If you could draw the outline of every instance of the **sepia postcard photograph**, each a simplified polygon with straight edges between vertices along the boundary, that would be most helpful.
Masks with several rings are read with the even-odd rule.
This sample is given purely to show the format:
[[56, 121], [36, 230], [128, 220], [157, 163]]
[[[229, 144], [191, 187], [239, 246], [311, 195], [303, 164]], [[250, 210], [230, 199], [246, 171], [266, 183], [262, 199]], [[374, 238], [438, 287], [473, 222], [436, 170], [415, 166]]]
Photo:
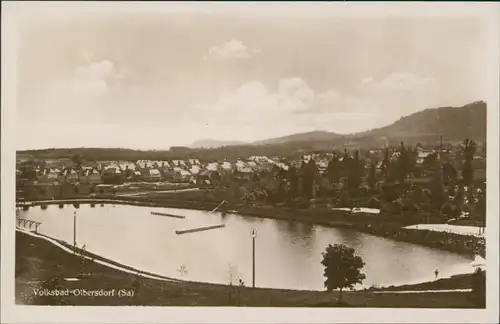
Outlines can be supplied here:
[[498, 321], [498, 197], [500, 5], [493, 3], [209, 2], [34, 2], [2, 2], [2, 210], [1, 215], [2, 323], [139, 322], [325, 322], [463, 322], [492, 323]]

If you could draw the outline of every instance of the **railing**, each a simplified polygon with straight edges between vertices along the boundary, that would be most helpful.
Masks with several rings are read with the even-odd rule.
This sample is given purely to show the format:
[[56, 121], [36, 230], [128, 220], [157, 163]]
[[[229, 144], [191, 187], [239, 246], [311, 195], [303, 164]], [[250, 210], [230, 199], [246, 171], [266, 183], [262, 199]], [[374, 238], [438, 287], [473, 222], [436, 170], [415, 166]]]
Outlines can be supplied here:
[[17, 218], [17, 226], [20, 227], [31, 230], [34, 225], [34, 232], [37, 233], [38, 229], [38, 227], [43, 223], [27, 219], [19, 218]]

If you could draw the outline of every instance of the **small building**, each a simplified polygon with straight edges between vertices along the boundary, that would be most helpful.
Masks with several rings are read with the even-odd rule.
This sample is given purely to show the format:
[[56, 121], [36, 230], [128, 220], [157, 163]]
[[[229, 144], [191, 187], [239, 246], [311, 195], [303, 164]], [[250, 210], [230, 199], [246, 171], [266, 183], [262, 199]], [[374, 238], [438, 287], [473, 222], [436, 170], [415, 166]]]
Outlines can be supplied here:
[[177, 182], [190, 182], [192, 177], [191, 173], [185, 170], [181, 169], [176, 171], [175, 172], [173, 178], [174, 181]]
[[128, 179], [130, 181], [136, 182], [137, 181], [141, 181], [142, 179], [142, 175], [140, 171], [136, 170], [135, 172], [134, 170]]
[[89, 170], [85, 170], [80, 178], [80, 182], [82, 183], [91, 184], [99, 184], [103, 183], [103, 181], [100, 173], [95, 169], [91, 169]]
[[112, 167], [105, 169], [102, 174], [102, 177], [103, 183], [108, 184], [123, 184], [124, 180], [123, 178], [123, 174], [119, 168], [117, 167]]
[[219, 167], [218, 163], [214, 162], [208, 164], [207, 163], [206, 170], [213, 171], [218, 171]]
[[142, 174], [142, 178], [144, 181], [153, 182], [158, 182], [162, 180], [162, 176], [161, 172], [157, 169], [155, 168], [151, 168]]
[[195, 165], [193, 165], [188, 171], [193, 175], [197, 175], [201, 170], [201, 168], [199, 166]]
[[73, 169], [67, 169], [61, 174], [59, 182], [62, 183], [66, 182], [67, 183], [75, 183], [79, 182], [79, 175], [77, 171]]
[[194, 165], [198, 165], [198, 166], [200, 165], [200, 161], [197, 159], [190, 159], [188, 160], [190, 164], [194, 166]]
[[53, 168], [49, 169], [44, 169], [41, 174], [37, 178], [38, 182], [45, 183], [52, 183], [57, 182], [60, 180], [61, 170], [60, 170], [56, 168], [52, 169]]

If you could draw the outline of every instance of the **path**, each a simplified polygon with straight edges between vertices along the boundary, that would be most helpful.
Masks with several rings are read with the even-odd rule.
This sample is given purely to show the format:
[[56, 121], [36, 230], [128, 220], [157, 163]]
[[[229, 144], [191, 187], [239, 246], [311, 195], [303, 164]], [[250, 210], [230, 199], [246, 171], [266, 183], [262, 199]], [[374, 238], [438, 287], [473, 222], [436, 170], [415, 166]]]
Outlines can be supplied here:
[[105, 266], [111, 268], [124, 272], [141, 276], [141, 277], [153, 279], [163, 281], [179, 281], [174, 279], [168, 279], [161, 277], [142, 273], [137, 270], [133, 270], [127, 269], [123, 267], [100, 260], [95, 259], [81, 254], [73, 251], [55, 240], [42, 235], [37, 234], [31, 231], [21, 228], [16, 228], [16, 230], [35, 237], [43, 239], [53, 244], [63, 250], [76, 256], [81, 257], [94, 262]]

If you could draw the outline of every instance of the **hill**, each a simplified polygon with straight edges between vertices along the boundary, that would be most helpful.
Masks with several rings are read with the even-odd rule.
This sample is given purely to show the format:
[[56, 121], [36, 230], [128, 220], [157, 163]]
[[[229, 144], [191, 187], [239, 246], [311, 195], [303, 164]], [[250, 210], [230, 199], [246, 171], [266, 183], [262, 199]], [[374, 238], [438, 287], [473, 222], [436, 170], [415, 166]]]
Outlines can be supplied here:
[[281, 137], [269, 139], [261, 141], [253, 142], [252, 145], [273, 145], [289, 143], [294, 142], [294, 143], [303, 142], [326, 141], [333, 140], [343, 136], [332, 132], [324, 131], [313, 131], [311, 132], [301, 133], [289, 135]]
[[486, 110], [487, 104], [482, 101], [477, 101], [461, 107], [443, 107], [431, 109], [427, 109], [402, 118], [390, 125], [380, 128], [356, 134], [353, 137], [383, 137], [395, 139], [414, 137], [416, 141], [419, 138], [433, 137], [437, 139], [442, 136], [444, 141], [461, 141], [466, 138], [484, 142], [486, 139], [486, 129], [487, 119]]
[[244, 142], [236, 141], [224, 141], [220, 140], [202, 139], [204, 140], [199, 140], [195, 142], [190, 145], [190, 148], [216, 148], [220, 147], [227, 146], [246, 145], [245, 144]]

